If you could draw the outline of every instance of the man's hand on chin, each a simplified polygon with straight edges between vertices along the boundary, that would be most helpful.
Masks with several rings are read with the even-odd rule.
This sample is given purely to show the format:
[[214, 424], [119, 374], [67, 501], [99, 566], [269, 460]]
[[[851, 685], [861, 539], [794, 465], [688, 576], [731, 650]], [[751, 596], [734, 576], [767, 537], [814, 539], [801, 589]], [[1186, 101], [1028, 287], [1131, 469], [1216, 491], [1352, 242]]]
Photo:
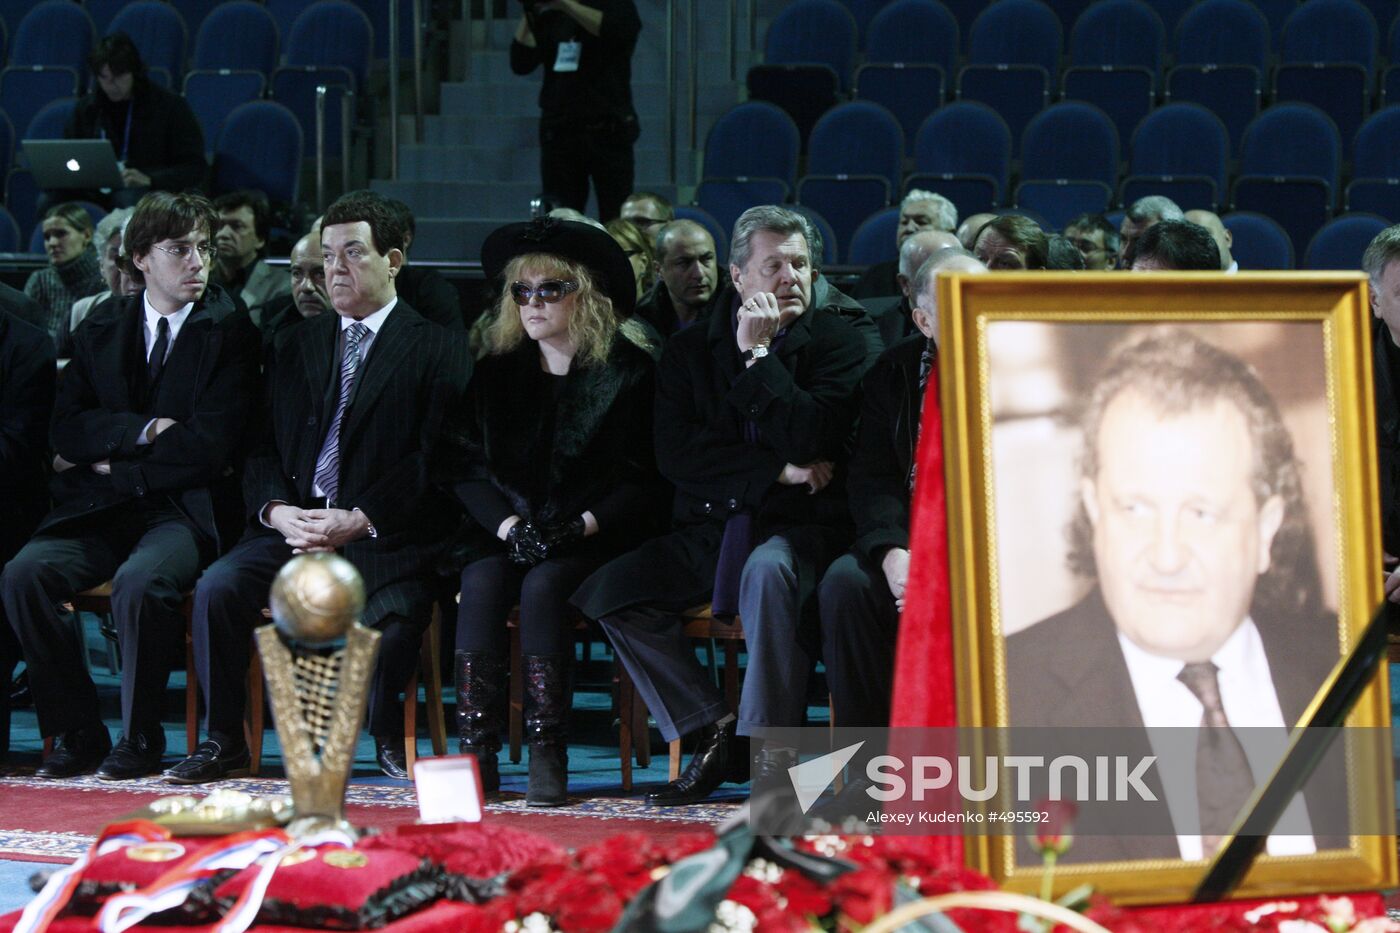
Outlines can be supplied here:
[[340, 509], [312, 509], [305, 511], [306, 529], [322, 538], [322, 545], [313, 550], [332, 550], [368, 535], [370, 530], [370, 522], [363, 512]]

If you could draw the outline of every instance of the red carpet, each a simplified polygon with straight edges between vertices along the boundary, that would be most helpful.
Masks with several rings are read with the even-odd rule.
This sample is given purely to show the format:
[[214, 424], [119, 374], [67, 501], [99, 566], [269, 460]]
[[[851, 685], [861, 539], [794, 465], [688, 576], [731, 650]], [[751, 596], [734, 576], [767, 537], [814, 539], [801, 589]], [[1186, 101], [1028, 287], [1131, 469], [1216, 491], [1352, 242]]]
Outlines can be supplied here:
[[[153, 780], [111, 786], [87, 777], [57, 783], [13, 776], [0, 778], [0, 857], [16, 860], [67, 861], [79, 856], [102, 825], [139, 809], [155, 799], [181, 791]], [[578, 798], [559, 810], [526, 809], [518, 797], [488, 804], [486, 820], [544, 836], [571, 849], [617, 832], [635, 830], [662, 835], [686, 832], [715, 824], [734, 809], [730, 804], [704, 805], [665, 811], [646, 808], [634, 799]], [[357, 826], [386, 827], [415, 822], [418, 813], [411, 786], [352, 785], [348, 793], [347, 817]], [[264, 796], [287, 794], [287, 785], [282, 780], [252, 779], [193, 789], [196, 795], [218, 787]]]

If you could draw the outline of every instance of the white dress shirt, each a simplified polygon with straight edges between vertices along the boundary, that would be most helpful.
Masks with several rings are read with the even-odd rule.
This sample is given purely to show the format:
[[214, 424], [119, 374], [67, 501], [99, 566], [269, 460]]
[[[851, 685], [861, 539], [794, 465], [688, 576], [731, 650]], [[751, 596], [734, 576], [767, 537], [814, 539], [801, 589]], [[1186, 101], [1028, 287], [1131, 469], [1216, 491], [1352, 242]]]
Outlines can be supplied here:
[[[168, 360], [180, 330], [192, 311], [194, 303], [190, 302], [172, 314], [163, 315], [152, 306], [147, 292], [143, 291], [143, 302], [144, 314], [143, 319], [144, 355], [148, 364], [157, 338], [159, 320], [164, 317], [168, 323], [169, 336], [164, 359]], [[144, 427], [136, 442], [139, 447], [152, 443], [151, 429], [156, 419], [151, 419]]]
[[[1117, 633], [1141, 714], [1163, 778], [1166, 800], [1175, 825], [1195, 825], [1199, 821], [1194, 783], [1196, 731], [1201, 725], [1205, 707], [1178, 677], [1185, 665], [1182, 661], [1149, 653], [1121, 632]], [[1251, 618], [1247, 618], [1211, 658], [1217, 668], [1222, 707], [1232, 727], [1249, 730], [1240, 735], [1256, 786], [1267, 781], [1282, 754], [1291, 724], [1285, 722], [1259, 632]], [[1316, 850], [1301, 794], [1292, 799], [1279, 824], [1299, 831], [1299, 835], [1271, 835], [1266, 848], [1270, 855], [1313, 854]], [[1182, 858], [1189, 861], [1204, 858], [1200, 835], [1177, 835]]]

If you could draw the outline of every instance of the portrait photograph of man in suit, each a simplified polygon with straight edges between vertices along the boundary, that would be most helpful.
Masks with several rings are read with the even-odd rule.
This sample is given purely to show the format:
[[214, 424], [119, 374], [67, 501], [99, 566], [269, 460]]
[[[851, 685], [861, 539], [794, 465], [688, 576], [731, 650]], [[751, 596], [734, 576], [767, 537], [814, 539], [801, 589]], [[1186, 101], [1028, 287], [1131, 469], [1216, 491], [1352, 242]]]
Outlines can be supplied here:
[[[1074, 450], [1068, 530], [1041, 527], [1042, 536], [1056, 536], [1068, 578], [1048, 590], [1077, 596], [1062, 610], [1042, 602], [1039, 618], [1004, 620], [1007, 700], [1011, 727], [1109, 729], [1128, 737], [1117, 753], [1159, 754], [1164, 771], [1187, 775], [1185, 795], [1168, 786], [1163, 805], [1144, 809], [1119, 836], [1084, 839], [1069, 858], [1088, 861], [1153, 858], [1196, 860], [1211, 857], [1255, 786], [1268, 779], [1277, 760], [1256, 739], [1272, 730], [1281, 738], [1299, 719], [1340, 655], [1338, 625], [1317, 553], [1304, 476], [1311, 469], [1330, 482], [1327, 444], [1305, 465], [1273, 394], [1246, 359], [1205, 337], [1218, 324], [1193, 328], [1141, 325], [1109, 328], [1115, 339], [1079, 395], [1078, 417], [1063, 447]], [[1302, 855], [1317, 852], [1323, 839], [1306, 817], [1324, 777], [1320, 774], [1267, 847], [1271, 855]], [[1315, 332], [1291, 347], [1300, 372], [1323, 372], [1322, 347]], [[1326, 410], [1314, 398], [1289, 406], [1307, 417]], [[1002, 573], [1001, 590], [1025, 585], [1025, 575]], [[1238, 346], [1259, 353], [1259, 334]], [[1276, 339], [1291, 340], [1286, 324]]]

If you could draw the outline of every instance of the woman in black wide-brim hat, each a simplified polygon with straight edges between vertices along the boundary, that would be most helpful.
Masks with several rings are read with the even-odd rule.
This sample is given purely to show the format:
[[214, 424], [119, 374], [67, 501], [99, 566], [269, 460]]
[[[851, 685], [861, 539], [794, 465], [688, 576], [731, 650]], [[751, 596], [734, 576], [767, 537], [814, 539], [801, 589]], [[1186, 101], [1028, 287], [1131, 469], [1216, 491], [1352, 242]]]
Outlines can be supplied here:
[[523, 661], [525, 731], [530, 748], [527, 805], [556, 806], [566, 803], [568, 688], [575, 623], [567, 602], [579, 583], [603, 562], [639, 543], [660, 511], [652, 445], [653, 362], [650, 355], [621, 334], [621, 322], [631, 313], [635, 299], [634, 275], [626, 256], [607, 233], [586, 224], [547, 219], [501, 227], [483, 245], [482, 262], [489, 281], [500, 283], [501, 295], [467, 397], [468, 478], [457, 485], [456, 492], [488, 544], [484, 554], [463, 567], [456, 644], [457, 718], [461, 752], [477, 756], [486, 793], [500, 789], [496, 757], [505, 716], [508, 663], [506, 618], [518, 603]]

